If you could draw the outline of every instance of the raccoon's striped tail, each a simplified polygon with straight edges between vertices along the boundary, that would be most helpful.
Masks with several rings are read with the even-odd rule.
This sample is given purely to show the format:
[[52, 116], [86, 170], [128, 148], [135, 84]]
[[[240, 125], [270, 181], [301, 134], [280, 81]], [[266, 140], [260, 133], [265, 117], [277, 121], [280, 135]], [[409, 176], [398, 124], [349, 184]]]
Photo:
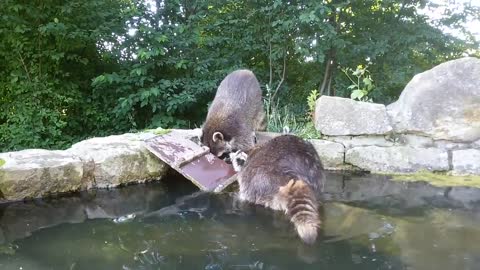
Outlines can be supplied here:
[[316, 240], [321, 223], [318, 211], [318, 204], [314, 193], [307, 183], [302, 180], [290, 180], [287, 185], [280, 187], [279, 193], [286, 199], [286, 213], [290, 220], [294, 224], [300, 238], [307, 244], [313, 244]]

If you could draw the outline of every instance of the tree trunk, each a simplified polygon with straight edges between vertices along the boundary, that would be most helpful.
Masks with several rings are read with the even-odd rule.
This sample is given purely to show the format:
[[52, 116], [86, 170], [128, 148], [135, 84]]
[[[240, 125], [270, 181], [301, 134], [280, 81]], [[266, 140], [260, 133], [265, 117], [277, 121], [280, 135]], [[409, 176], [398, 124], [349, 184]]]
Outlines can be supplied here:
[[325, 66], [325, 70], [323, 78], [322, 83], [319, 88], [319, 92], [321, 95], [325, 94], [330, 95], [330, 91], [336, 63], [336, 53], [335, 49], [331, 48], [327, 54]]
[[[326, 55], [325, 70], [322, 82], [319, 87], [319, 91], [320, 95], [326, 94], [329, 95], [336, 95], [335, 91], [332, 87], [332, 83], [335, 71], [336, 63], [336, 48], [331, 44], [330, 47]], [[339, 10], [338, 13], [336, 7], [333, 5], [331, 7], [332, 13], [328, 20], [329, 24], [334, 28], [336, 33], [338, 34], [340, 30], [340, 16], [341, 14]], [[331, 3], [334, 4], [339, 1], [334, 1]]]

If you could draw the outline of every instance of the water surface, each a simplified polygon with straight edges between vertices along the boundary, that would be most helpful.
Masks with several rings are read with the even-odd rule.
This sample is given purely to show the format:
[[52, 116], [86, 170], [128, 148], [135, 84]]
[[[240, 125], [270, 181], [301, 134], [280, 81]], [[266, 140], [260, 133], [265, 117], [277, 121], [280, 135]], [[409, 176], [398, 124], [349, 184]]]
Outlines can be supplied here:
[[421, 183], [403, 183], [390, 181], [385, 177], [368, 175], [358, 176], [330, 174], [322, 207], [323, 227], [319, 240], [314, 246], [306, 246], [299, 241], [292, 227], [282, 214], [237, 202], [233, 193], [217, 195], [197, 192], [193, 186], [176, 178], [166, 182], [125, 187], [120, 189], [93, 191], [52, 199], [10, 204], [0, 206], [0, 269], [210, 269], [443, 269], [480, 269], [480, 191], [472, 188], [440, 188]]

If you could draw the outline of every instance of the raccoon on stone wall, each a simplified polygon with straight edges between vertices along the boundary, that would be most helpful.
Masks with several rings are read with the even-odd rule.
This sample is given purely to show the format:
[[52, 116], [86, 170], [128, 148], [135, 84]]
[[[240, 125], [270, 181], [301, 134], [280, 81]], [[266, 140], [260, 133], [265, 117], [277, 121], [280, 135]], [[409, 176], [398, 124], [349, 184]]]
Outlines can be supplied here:
[[206, 120], [202, 127], [201, 143], [210, 148], [210, 152], [219, 157], [225, 157], [229, 152], [240, 150], [244, 151], [253, 147], [255, 143], [255, 130], [265, 130], [265, 114], [263, 108], [262, 96], [259, 83], [254, 74], [248, 70], [237, 70], [226, 76], [220, 84], [213, 101], [209, 108]]
[[324, 179], [323, 165], [316, 151], [310, 143], [293, 135], [282, 135], [254, 148], [247, 152], [238, 152], [230, 154], [235, 170], [239, 172], [237, 178], [239, 185], [239, 199], [268, 207], [272, 209], [284, 211], [294, 225], [299, 236], [305, 243], [310, 244], [315, 243], [321, 222], [318, 210], [319, 204], [317, 196], [323, 189]]

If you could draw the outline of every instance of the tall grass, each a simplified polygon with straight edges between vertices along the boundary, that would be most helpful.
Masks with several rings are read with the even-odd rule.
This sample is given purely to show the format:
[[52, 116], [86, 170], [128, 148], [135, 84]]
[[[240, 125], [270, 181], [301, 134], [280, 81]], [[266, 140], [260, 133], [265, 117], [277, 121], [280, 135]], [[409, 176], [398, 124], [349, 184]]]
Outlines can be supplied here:
[[309, 112], [305, 114], [296, 114], [287, 106], [280, 107], [278, 100], [273, 101], [271, 97], [271, 91], [267, 84], [267, 94], [264, 103], [266, 109], [267, 123], [267, 131], [293, 134], [306, 139], [316, 139], [321, 138], [321, 134], [315, 129], [311, 116], [312, 115], [311, 108], [309, 108]]

